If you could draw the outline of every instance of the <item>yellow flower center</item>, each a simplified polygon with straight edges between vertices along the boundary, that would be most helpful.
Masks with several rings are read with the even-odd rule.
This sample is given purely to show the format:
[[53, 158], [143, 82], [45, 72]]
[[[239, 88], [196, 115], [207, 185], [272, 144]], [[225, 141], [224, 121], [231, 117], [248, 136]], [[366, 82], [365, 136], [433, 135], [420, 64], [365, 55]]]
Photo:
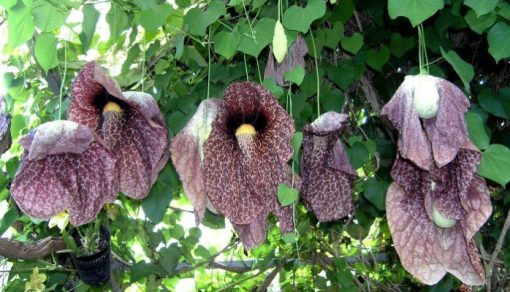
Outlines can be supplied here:
[[104, 106], [103, 113], [108, 112], [121, 112], [122, 110], [121, 108], [117, 103], [113, 102], [109, 102]]
[[257, 133], [253, 125], [249, 124], [243, 124], [237, 128], [235, 134], [236, 138], [237, 137], [241, 135], [249, 135], [251, 136]]

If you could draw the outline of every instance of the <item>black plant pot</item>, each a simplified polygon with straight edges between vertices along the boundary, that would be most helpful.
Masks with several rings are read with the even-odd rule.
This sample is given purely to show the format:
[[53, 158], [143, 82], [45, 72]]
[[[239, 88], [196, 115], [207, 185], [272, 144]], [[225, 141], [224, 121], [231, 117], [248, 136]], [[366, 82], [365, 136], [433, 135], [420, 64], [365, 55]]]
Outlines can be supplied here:
[[[101, 224], [100, 229], [101, 245], [102, 247], [100, 251], [92, 255], [78, 256], [71, 254], [71, 259], [74, 266], [77, 270], [79, 278], [84, 282], [88, 284], [95, 285], [104, 283], [108, 281], [110, 276], [111, 257], [110, 244], [110, 234], [108, 229]], [[79, 248], [82, 246], [78, 232], [74, 228], [70, 233]]]

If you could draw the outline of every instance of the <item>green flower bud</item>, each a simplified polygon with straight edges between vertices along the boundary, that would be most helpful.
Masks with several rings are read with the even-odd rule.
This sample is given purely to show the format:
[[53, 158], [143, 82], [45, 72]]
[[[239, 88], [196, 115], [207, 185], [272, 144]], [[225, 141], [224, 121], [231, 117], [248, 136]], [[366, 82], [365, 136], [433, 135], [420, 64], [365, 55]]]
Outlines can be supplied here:
[[284, 28], [279, 19], [276, 23], [274, 33], [272, 44], [273, 48], [273, 52], [274, 56], [278, 63], [282, 63], [287, 53], [288, 48], [287, 45], [287, 40]]

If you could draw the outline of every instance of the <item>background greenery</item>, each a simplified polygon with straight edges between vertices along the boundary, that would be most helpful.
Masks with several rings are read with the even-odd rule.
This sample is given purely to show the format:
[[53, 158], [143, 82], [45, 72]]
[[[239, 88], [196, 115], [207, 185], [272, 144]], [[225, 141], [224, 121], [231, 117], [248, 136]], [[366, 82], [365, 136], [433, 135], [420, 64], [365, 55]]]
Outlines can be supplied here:
[[[0, 72], [12, 122], [13, 147], [0, 158], [0, 168], [6, 175], [0, 177], [0, 234], [21, 241], [33, 241], [50, 235], [61, 236], [57, 228], [49, 229], [47, 222], [30, 219], [19, 211], [9, 195], [8, 187], [17, 169], [22, 149], [16, 140], [41, 123], [65, 117], [71, 84], [76, 73], [87, 60], [96, 60], [106, 67], [124, 89], [149, 92], [157, 99], [173, 137], [193, 114], [200, 101], [208, 97], [221, 97], [226, 86], [235, 81], [249, 80], [264, 83], [286, 107], [292, 102], [292, 113], [297, 130], [317, 117], [317, 100], [322, 111], [348, 112], [353, 122], [342, 136], [352, 163], [361, 176], [354, 185], [355, 213], [351, 219], [320, 225], [300, 202], [294, 202], [298, 233], [282, 238], [272, 217], [266, 244], [246, 253], [232, 232], [231, 225], [221, 217], [208, 213], [202, 226], [195, 228], [193, 215], [175, 171], [170, 163], [161, 173], [149, 196], [144, 201], [133, 201], [120, 196], [117, 203], [107, 206], [99, 215], [112, 232], [112, 249], [118, 257], [114, 265], [114, 282], [105, 285], [105, 289], [158, 290], [226, 290], [233, 289], [250, 290], [266, 285], [275, 277], [271, 287], [285, 290], [400, 291], [446, 291], [459, 288], [460, 283], [449, 274], [436, 286], [424, 287], [403, 270], [393, 247], [385, 215], [385, 192], [391, 181], [389, 173], [395, 154], [395, 134], [387, 121], [379, 117], [379, 109], [391, 96], [406, 75], [418, 73], [417, 28], [412, 26], [423, 22], [431, 73], [455, 83], [470, 97], [472, 105], [466, 116], [470, 137], [483, 153], [479, 174], [488, 178], [494, 209], [493, 216], [475, 237], [486, 265], [490, 260], [510, 206], [510, 191], [505, 187], [510, 180], [510, 24], [510, 4], [503, 0], [378, 0], [282, 1], [282, 22], [291, 46], [298, 34], [303, 35], [309, 48], [305, 66], [286, 74], [286, 86], [278, 87], [273, 79], [264, 80], [263, 74], [278, 13], [275, 0], [190, 1], [134, 0], [0, 0]], [[2, 260], [1, 278], [6, 291], [22, 291], [35, 266], [47, 276], [46, 290], [91, 289], [78, 279], [66, 256], [55, 256], [33, 261]], [[510, 234], [495, 263], [491, 279], [494, 291], [510, 288]], [[232, 271], [217, 264], [215, 269], [207, 269], [210, 262], [252, 260], [250, 267]], [[298, 132], [292, 141], [298, 151], [302, 135]], [[298, 171], [299, 155], [296, 151], [293, 160]]]

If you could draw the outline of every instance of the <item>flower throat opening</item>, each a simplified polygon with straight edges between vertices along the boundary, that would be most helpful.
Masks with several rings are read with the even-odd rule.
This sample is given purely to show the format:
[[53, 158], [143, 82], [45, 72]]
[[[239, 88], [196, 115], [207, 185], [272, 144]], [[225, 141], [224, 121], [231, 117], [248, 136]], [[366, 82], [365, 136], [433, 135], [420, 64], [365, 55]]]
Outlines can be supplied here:
[[265, 117], [261, 115], [249, 115], [245, 116], [241, 115], [231, 115], [227, 120], [227, 126], [229, 130], [233, 137], [237, 137], [240, 135], [248, 134], [252, 136], [257, 133], [260, 133], [264, 131], [267, 125], [267, 121]]

